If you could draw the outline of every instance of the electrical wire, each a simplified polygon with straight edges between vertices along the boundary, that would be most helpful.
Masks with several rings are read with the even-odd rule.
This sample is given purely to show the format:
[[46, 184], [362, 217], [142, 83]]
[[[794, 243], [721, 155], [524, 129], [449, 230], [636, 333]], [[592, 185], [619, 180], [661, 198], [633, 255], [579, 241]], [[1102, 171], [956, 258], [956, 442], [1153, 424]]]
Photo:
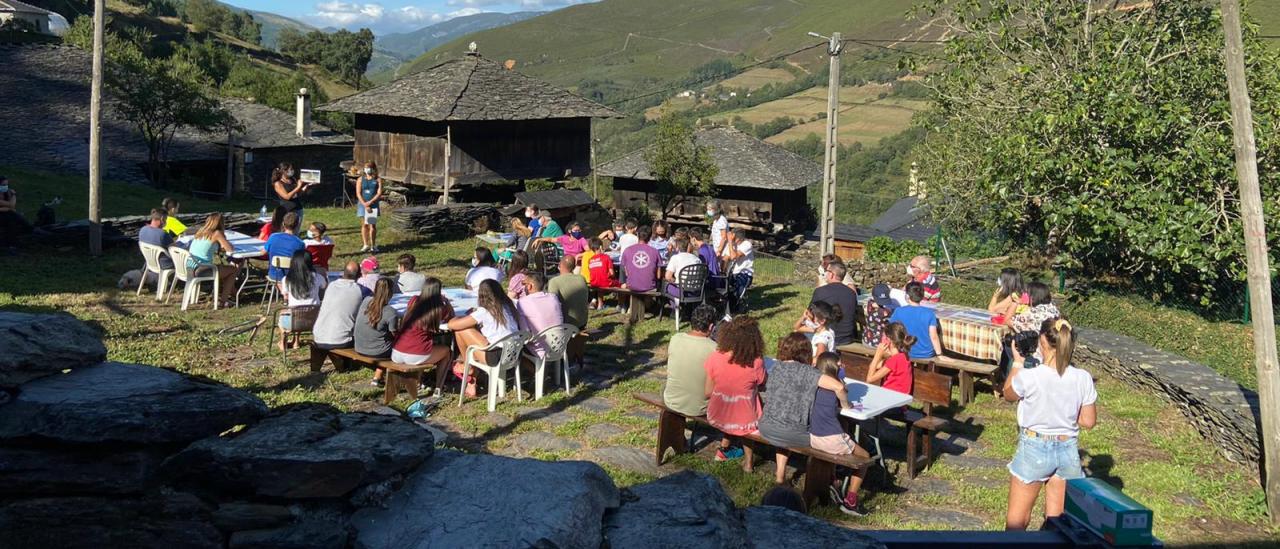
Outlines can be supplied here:
[[615, 106], [620, 104], [650, 97], [683, 88], [687, 88], [703, 83], [732, 77], [754, 68], [781, 60], [815, 48], [824, 47], [828, 43], [822, 42], [788, 52], [757, 62], [739, 67], [725, 73], [718, 74], [690, 81], [684, 81], [678, 85], [666, 87], [642, 94], [607, 103], [606, 106]]

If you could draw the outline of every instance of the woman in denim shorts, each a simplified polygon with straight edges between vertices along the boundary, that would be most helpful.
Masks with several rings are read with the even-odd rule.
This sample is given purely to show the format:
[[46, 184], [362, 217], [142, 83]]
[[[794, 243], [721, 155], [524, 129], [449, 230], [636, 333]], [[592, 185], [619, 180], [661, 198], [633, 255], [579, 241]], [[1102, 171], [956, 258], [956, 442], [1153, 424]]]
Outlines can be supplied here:
[[1003, 387], [1004, 399], [1018, 404], [1019, 441], [1017, 451], [1008, 466], [1011, 475], [1006, 523], [1006, 530], [1026, 530], [1030, 515], [1042, 485], [1046, 485], [1045, 517], [1060, 516], [1064, 511], [1066, 480], [1084, 477], [1079, 458], [1077, 437], [1080, 428], [1091, 429], [1096, 423], [1096, 392], [1090, 373], [1070, 365], [1074, 344], [1075, 335], [1068, 320], [1052, 318], [1044, 321], [1040, 327], [1039, 347], [1044, 359], [1039, 365], [1034, 357], [1022, 357], [1015, 349], [1012, 369]]

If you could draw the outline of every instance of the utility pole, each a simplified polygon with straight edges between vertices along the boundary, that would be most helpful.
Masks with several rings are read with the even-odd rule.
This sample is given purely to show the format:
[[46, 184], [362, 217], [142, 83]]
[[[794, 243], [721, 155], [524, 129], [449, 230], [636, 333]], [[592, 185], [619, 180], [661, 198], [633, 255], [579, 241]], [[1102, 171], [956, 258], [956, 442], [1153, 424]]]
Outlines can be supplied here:
[[1257, 156], [1250, 100], [1247, 87], [1242, 36], [1239, 0], [1220, 0], [1225, 39], [1224, 52], [1232, 115], [1236, 169], [1239, 187], [1247, 261], [1247, 274], [1250, 302], [1253, 308], [1252, 323], [1262, 431], [1262, 457], [1264, 488], [1272, 524], [1280, 524], [1280, 425], [1280, 384], [1277, 379], [1277, 349], [1268, 254], [1257, 167]]
[[104, 0], [94, 0], [94, 27], [92, 63], [89, 163], [89, 244], [90, 254], [96, 257], [102, 254], [101, 208], [100, 199], [101, 169], [101, 112], [103, 73], [105, 9]]
[[840, 56], [843, 46], [840, 33], [834, 33], [829, 38], [810, 31], [809, 35], [828, 40], [829, 70], [828, 101], [826, 117], [827, 122], [825, 148], [823, 178], [823, 192], [820, 216], [820, 249], [822, 255], [834, 253], [835, 217], [835, 188], [838, 139], [837, 139], [839, 104], [840, 74]]

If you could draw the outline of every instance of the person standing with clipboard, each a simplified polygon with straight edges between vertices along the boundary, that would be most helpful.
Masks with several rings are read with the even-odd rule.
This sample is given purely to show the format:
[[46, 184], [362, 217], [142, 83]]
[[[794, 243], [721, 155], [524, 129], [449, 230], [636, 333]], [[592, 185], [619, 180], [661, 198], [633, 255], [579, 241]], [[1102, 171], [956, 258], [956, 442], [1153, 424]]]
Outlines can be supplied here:
[[383, 184], [381, 179], [378, 175], [377, 167], [374, 162], [366, 162], [362, 175], [356, 181], [357, 215], [361, 220], [362, 252], [379, 252], [376, 243], [376, 225], [380, 210], [379, 206], [383, 191]]
[[306, 191], [310, 186], [301, 182], [296, 176], [296, 171], [290, 163], [282, 163], [273, 171], [272, 178], [273, 190], [277, 196], [279, 205], [285, 208], [285, 212], [296, 212], [300, 225], [304, 214], [300, 195]]

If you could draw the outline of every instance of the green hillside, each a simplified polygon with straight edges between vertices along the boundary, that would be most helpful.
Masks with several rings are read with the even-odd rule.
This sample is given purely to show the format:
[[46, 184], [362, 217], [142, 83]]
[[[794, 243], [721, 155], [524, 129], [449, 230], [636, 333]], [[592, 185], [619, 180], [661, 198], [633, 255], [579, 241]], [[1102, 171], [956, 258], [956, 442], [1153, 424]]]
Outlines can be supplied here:
[[[255, 21], [261, 24], [261, 43], [264, 47], [275, 49], [277, 39], [282, 29], [287, 28], [293, 28], [304, 33], [317, 29], [313, 26], [287, 17], [272, 13], [253, 10], [247, 10], [253, 17]], [[232, 9], [238, 9], [233, 6]]]
[[[573, 88], [586, 81], [608, 81], [621, 88], [640, 89], [686, 76], [693, 69], [716, 59], [729, 59], [740, 66], [817, 42], [805, 33], [812, 31], [825, 34], [835, 31], [857, 38], [892, 38], [927, 35], [930, 30], [904, 16], [916, 0], [807, 0], [801, 3], [770, 0], [607, 0], [564, 8], [539, 17], [492, 30], [471, 34], [431, 50], [405, 67], [405, 71], [419, 70], [464, 53], [469, 42], [476, 41], [482, 54], [493, 59], [514, 59], [522, 72]], [[811, 69], [825, 62], [822, 50], [809, 51], [790, 60]]]

